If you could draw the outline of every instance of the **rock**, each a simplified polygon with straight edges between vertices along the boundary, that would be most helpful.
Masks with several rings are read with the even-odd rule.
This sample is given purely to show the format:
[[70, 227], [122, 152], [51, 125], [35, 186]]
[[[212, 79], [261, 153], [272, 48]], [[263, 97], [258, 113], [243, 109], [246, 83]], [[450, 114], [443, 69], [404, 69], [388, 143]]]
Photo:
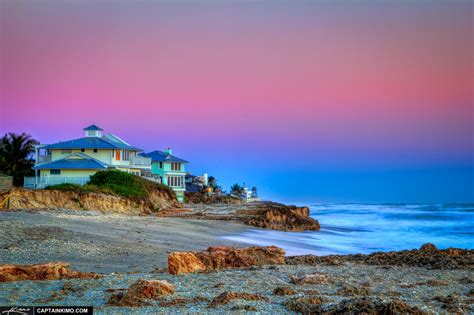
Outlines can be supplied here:
[[268, 228], [278, 230], [291, 231], [320, 230], [319, 222], [309, 216], [309, 207], [303, 207], [289, 206], [276, 203], [263, 203], [253, 209], [236, 211], [239, 216], [238, 218], [245, 224], [264, 228]]
[[356, 314], [377, 315], [381, 314], [388, 315], [402, 314], [423, 315], [428, 314], [416, 307], [411, 306], [404, 302], [397, 300], [386, 302], [378, 298], [365, 298], [359, 298], [344, 300], [338, 304], [332, 305], [328, 308], [325, 308], [320, 314], [334, 315], [337, 314]]
[[129, 288], [125, 293], [121, 293], [111, 296], [108, 302], [108, 305], [119, 306], [127, 306], [134, 307], [150, 305], [146, 299], [156, 299], [165, 296], [173, 294], [175, 290], [174, 286], [164, 280], [143, 280], [141, 279], [132, 284]]
[[430, 253], [434, 253], [439, 251], [437, 247], [434, 244], [430, 243], [425, 243], [427, 244], [423, 244], [420, 248], [420, 251]]
[[339, 289], [336, 293], [337, 295], [348, 296], [363, 296], [370, 295], [371, 291], [368, 287], [362, 286], [357, 287], [344, 284], [341, 289]]
[[210, 302], [209, 307], [215, 307], [220, 305], [227, 304], [232, 301], [235, 300], [245, 300], [264, 301], [268, 301], [268, 298], [265, 297], [259, 294], [255, 294], [242, 292], [235, 292], [225, 291], [213, 299], [211, 303]]
[[57, 262], [55, 263], [51, 263], [31, 265], [0, 265], [0, 282], [2, 282], [32, 280], [54, 280], [78, 278], [99, 278], [102, 276], [95, 273], [91, 273], [75, 271], [69, 269], [70, 264], [63, 262]]
[[231, 308], [232, 311], [245, 311], [256, 312], [257, 310], [258, 309], [254, 306], [250, 305], [236, 305]]
[[290, 311], [291, 311], [303, 314], [317, 314], [321, 313], [323, 303], [327, 301], [324, 297], [312, 296], [306, 297], [300, 297], [291, 299], [286, 301], [283, 305]]
[[331, 265], [337, 263], [344, 262], [384, 266], [409, 266], [430, 268], [437, 269], [453, 269], [464, 268], [469, 269], [474, 268], [474, 250], [469, 250], [450, 248], [441, 251], [431, 244], [425, 244], [418, 250], [407, 250], [396, 252], [378, 252], [367, 255], [358, 254], [350, 255], [334, 255], [324, 256], [304, 255], [300, 256], [286, 257], [286, 264], [295, 265], [301, 264], [308, 265]]
[[314, 274], [309, 274], [298, 277], [299, 276], [291, 276], [290, 281], [294, 284], [300, 285], [311, 284], [332, 284], [333, 282], [330, 276], [320, 273], [312, 273]]
[[276, 295], [284, 296], [287, 295], [294, 295], [298, 292], [288, 287], [278, 287], [274, 289], [273, 294]]
[[206, 270], [206, 267], [201, 261], [194, 253], [190, 252], [172, 252], [168, 257], [168, 271], [170, 274], [191, 273]]
[[284, 250], [274, 246], [262, 247], [256, 246], [243, 249], [236, 249], [232, 247], [220, 246], [222, 247], [209, 247], [206, 251], [196, 252], [179, 252], [171, 253], [168, 258], [168, 269], [169, 273], [174, 274], [186, 273], [200, 271], [214, 271], [231, 268], [247, 268], [253, 266], [259, 266], [273, 264], [284, 264]]

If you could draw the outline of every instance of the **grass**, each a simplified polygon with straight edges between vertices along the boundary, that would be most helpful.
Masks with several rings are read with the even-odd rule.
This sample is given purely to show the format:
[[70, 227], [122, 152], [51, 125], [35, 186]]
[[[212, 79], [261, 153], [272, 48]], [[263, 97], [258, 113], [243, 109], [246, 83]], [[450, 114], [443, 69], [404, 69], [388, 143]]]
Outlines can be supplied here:
[[135, 175], [130, 174], [122, 171], [114, 170], [107, 170], [105, 171], [100, 171], [91, 176], [89, 183], [83, 186], [72, 184], [60, 184], [47, 187], [48, 190], [56, 190], [80, 192], [98, 192], [118, 195], [124, 197], [136, 199], [146, 199], [153, 190], [167, 191], [170, 195], [175, 196], [174, 190], [164, 185], [152, 182]]

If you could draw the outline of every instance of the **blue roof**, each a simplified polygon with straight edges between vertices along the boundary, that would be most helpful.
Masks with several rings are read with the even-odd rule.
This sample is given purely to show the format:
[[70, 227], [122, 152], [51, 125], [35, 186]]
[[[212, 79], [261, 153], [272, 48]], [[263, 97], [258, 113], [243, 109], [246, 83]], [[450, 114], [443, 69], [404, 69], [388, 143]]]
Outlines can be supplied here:
[[83, 130], [87, 131], [91, 130], [90, 131], [100, 130], [101, 132], [103, 129], [94, 124], [92, 125], [91, 125], [83, 129]]
[[189, 162], [185, 160], [170, 154], [166, 153], [165, 152], [157, 150], [149, 153], [142, 153], [139, 155], [146, 157], [150, 157], [152, 160], [152, 162], [174, 162], [185, 163], [189, 163]]
[[142, 150], [131, 146], [121, 142], [112, 141], [104, 138], [105, 137], [85, 137], [81, 138], [68, 141], [60, 142], [54, 144], [46, 145], [41, 148], [48, 149], [124, 149], [142, 151]]
[[65, 157], [65, 158], [48, 163], [42, 164], [35, 166], [35, 169], [41, 170], [42, 169], [85, 169], [89, 170], [96, 169], [106, 169], [108, 166], [104, 163], [85, 154], [81, 153], [74, 153]]

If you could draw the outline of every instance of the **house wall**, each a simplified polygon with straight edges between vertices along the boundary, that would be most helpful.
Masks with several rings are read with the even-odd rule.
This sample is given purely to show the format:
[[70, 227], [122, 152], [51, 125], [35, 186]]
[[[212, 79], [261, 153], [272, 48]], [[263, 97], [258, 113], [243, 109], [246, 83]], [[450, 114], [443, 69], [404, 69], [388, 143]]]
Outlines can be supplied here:
[[85, 177], [90, 176], [96, 173], [98, 171], [96, 170], [67, 170], [61, 169], [61, 174], [57, 175], [53, 174], [50, 174], [50, 170], [41, 170], [40, 173], [40, 177]]
[[171, 172], [176, 173], [185, 172], [185, 165], [184, 163], [180, 163], [180, 170], [178, 171], [172, 170], [171, 167], [171, 163], [169, 162], [163, 162], [163, 168], [159, 168], [159, 162], [153, 162], [152, 165], [152, 172], [153, 174], [164, 175], [165, 172]]
[[[96, 153], [93, 152], [93, 149], [85, 149], [83, 153], [90, 156], [91, 157], [101, 161], [107, 164], [111, 164], [112, 152], [112, 150], [108, 149], [98, 149], [98, 152]], [[62, 154], [62, 150], [60, 149], [53, 149], [52, 152], [52, 161], [58, 160], [63, 158], [71, 154], [72, 153], [76, 153], [77, 152], [81, 153], [81, 149], [72, 149], [70, 153]]]

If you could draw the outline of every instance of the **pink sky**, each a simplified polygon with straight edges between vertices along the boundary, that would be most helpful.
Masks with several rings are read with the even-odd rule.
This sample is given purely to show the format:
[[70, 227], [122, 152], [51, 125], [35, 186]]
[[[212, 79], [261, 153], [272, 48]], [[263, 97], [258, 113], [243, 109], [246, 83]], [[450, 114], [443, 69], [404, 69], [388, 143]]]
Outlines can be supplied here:
[[[81, 128], [93, 122], [147, 150], [172, 146], [192, 163], [196, 171], [220, 172], [238, 164], [242, 172], [241, 180], [254, 176], [254, 168], [273, 170], [284, 164], [293, 163], [301, 169], [314, 170], [324, 166], [365, 167], [430, 167], [472, 164], [473, 140], [473, 32], [472, 1], [359, 1], [274, 1], [270, 2], [214, 1], [43, 1], [5, 0], [0, 2], [1, 20], [0, 132], [27, 131], [42, 142], [48, 143], [81, 136]], [[244, 162], [240, 158], [244, 151], [254, 153]]]

